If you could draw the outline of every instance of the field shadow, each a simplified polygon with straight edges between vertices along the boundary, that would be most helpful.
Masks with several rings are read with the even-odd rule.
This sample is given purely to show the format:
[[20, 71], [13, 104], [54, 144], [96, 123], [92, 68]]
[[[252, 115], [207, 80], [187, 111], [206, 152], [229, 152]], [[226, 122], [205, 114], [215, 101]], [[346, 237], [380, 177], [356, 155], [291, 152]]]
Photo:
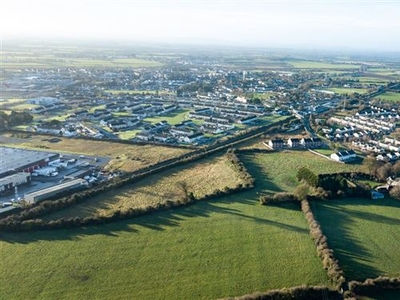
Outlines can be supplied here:
[[272, 193], [283, 192], [283, 190], [274, 183], [273, 180], [263, 167], [251, 161], [251, 154], [240, 154], [240, 158], [243, 163], [248, 171], [252, 176], [255, 180], [255, 186], [254, 191], [261, 194], [264, 193]]
[[[239, 219], [241, 218], [255, 222], [261, 225], [275, 226], [282, 229], [302, 233], [307, 233], [309, 229], [292, 225], [283, 222], [260, 217], [253, 214], [246, 214], [236, 208], [229, 207], [229, 204], [237, 203], [251, 205], [258, 205], [257, 201], [249, 199], [242, 199], [242, 195], [248, 192], [236, 195], [236, 197], [231, 196], [213, 200], [195, 202], [191, 205], [156, 212], [131, 219], [118, 221], [108, 224], [67, 229], [61, 229], [14, 233], [0, 233], [0, 240], [4, 242], [11, 243], [26, 244], [39, 241], [54, 241], [61, 240], [78, 241], [86, 236], [97, 235], [104, 235], [110, 237], [117, 237], [122, 233], [140, 234], [143, 228], [158, 231], [163, 231], [169, 228], [182, 226], [183, 221], [193, 218], [209, 218], [217, 214], [229, 214]], [[259, 209], [269, 209], [260, 205]]]
[[354, 237], [353, 232], [355, 225], [354, 218], [359, 218], [371, 220], [375, 220], [379, 223], [384, 222], [390, 222], [390, 225], [397, 220], [390, 218], [382, 218], [381, 220], [379, 215], [372, 213], [356, 212], [352, 211], [348, 212], [340, 208], [343, 203], [339, 200], [337, 201], [319, 201], [312, 202], [312, 209], [317, 220], [320, 224], [323, 232], [327, 237], [329, 246], [334, 252], [335, 257], [338, 259], [340, 265], [344, 271], [345, 277], [349, 280], [358, 280], [362, 281], [368, 278], [374, 278], [384, 273], [384, 271], [372, 266], [374, 260], [374, 256], [368, 248], [361, 241]]

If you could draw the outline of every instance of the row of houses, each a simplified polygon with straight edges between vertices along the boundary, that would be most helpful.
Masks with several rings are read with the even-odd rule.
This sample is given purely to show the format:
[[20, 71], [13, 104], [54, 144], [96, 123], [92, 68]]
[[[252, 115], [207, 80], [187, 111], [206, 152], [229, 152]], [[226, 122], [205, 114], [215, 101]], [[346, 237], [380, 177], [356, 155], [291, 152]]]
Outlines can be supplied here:
[[272, 139], [267, 142], [269, 143], [263, 143], [265, 144], [271, 148], [275, 150], [275, 149], [292, 148], [319, 148], [324, 146], [324, 144], [320, 138], [314, 137], [310, 137], [312, 138], [301, 138], [303, 139], [295, 138], [288, 138], [286, 142], [282, 139]]
[[380, 133], [387, 134], [391, 132], [396, 128], [396, 123], [388, 121], [379, 119], [374, 119], [372, 118], [367, 119], [363, 116], [357, 117], [352, 117], [345, 117], [344, 119], [336, 117], [330, 118], [331, 121], [337, 124], [340, 124], [345, 126], [349, 126], [353, 131], [358, 130], [364, 130], [369, 131], [375, 133]]
[[186, 120], [172, 126], [165, 121], [162, 121], [158, 123], [148, 126], [143, 130], [136, 135], [136, 138], [143, 141], [150, 141], [168, 143], [178, 142], [194, 144], [199, 143], [206, 138], [205, 137], [204, 134], [200, 131], [198, 126], [194, 124], [191, 120]]
[[43, 105], [33, 108], [30, 109], [30, 112], [37, 114], [39, 114], [50, 111], [59, 110], [65, 109], [65, 104], [61, 103], [56, 103], [54, 104], [49, 104]]

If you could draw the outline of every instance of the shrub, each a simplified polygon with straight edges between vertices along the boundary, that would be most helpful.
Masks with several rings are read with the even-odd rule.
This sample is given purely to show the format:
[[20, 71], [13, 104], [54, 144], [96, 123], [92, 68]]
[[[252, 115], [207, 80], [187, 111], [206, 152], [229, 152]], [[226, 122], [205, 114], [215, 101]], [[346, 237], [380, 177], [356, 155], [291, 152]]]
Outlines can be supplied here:
[[285, 192], [281, 192], [271, 195], [261, 195], [259, 199], [260, 204], [265, 205], [270, 205], [287, 202], [299, 201], [299, 199], [293, 194]]
[[321, 228], [319, 224], [315, 219], [309, 204], [308, 200], [301, 200], [301, 207], [309, 225], [310, 230], [310, 234], [317, 248], [317, 254], [322, 260], [323, 266], [331, 280], [339, 287], [342, 287], [345, 283], [345, 279], [343, 275], [343, 271], [339, 265], [333, 254], [333, 250], [330, 249], [328, 245], [328, 240], [323, 233]]

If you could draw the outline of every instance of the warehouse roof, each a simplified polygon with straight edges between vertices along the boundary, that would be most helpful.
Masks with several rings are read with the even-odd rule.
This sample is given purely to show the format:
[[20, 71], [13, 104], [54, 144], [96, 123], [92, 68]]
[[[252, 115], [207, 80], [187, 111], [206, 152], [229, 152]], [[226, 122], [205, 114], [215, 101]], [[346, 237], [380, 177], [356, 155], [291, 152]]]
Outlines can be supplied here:
[[55, 153], [36, 151], [5, 147], [0, 147], [0, 177], [5, 175], [11, 171], [18, 171], [22, 169], [26, 166], [33, 164], [42, 160], [50, 159], [58, 154]]
[[28, 173], [18, 173], [0, 179], [0, 187], [7, 184], [17, 182], [21, 180], [23, 180], [27, 178], [27, 177], [31, 175]]
[[29, 193], [25, 195], [25, 199], [29, 198], [30, 199], [35, 199], [35, 197], [52, 193], [65, 190], [76, 187], [80, 185], [87, 185], [87, 181], [83, 179], [77, 178], [79, 179], [75, 179], [68, 181], [62, 183], [51, 187], [39, 190], [35, 192]]

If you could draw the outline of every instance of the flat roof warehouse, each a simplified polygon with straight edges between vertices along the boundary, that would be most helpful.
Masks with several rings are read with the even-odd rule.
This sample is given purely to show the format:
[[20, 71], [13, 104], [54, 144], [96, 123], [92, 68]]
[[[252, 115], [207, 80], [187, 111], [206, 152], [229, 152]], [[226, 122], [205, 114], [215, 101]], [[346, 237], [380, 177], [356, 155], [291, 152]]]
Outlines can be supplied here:
[[20, 149], [4, 147], [0, 147], [0, 178], [7, 176], [20, 171], [32, 172], [34, 167], [40, 167], [46, 165], [48, 162], [59, 158], [59, 154], [55, 153], [36, 151]]

